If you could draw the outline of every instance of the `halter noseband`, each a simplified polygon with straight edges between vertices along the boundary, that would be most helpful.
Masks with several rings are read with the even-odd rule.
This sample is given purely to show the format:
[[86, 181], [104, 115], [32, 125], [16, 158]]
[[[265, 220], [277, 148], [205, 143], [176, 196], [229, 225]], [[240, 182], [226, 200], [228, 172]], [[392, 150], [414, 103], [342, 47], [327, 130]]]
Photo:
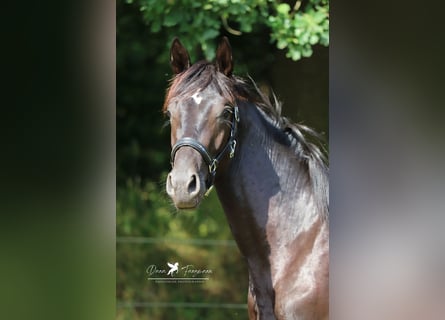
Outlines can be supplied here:
[[239, 121], [239, 111], [236, 105], [233, 108], [234, 115], [231, 124], [230, 137], [223, 149], [213, 158], [205, 147], [201, 143], [194, 139], [189, 137], [180, 138], [173, 147], [171, 153], [171, 164], [173, 168], [173, 166], [176, 153], [181, 147], [190, 147], [198, 151], [208, 166], [209, 172], [209, 177], [206, 183], [207, 190], [208, 190], [206, 194], [208, 194], [213, 186], [217, 168], [220, 161], [227, 151], [230, 149], [229, 157], [233, 158], [237, 142], [235, 137], [237, 132], [237, 125]]

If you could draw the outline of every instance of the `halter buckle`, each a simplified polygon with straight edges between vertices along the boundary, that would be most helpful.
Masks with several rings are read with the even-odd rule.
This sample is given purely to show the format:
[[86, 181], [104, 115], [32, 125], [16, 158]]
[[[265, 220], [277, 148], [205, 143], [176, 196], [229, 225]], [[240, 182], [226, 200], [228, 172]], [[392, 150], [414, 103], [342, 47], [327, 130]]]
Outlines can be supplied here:
[[229, 157], [232, 158], [234, 157], [236, 146], [236, 142], [237, 144], [236, 140], [232, 140], [232, 141], [230, 145], [230, 150]]
[[239, 111], [237, 106], [235, 106], [234, 109], [234, 117], [237, 123], [238, 121], [239, 123], [240, 118], [239, 117]]
[[218, 163], [218, 160], [216, 159], [215, 158], [209, 166], [209, 170], [210, 174], [214, 174], [216, 171]]

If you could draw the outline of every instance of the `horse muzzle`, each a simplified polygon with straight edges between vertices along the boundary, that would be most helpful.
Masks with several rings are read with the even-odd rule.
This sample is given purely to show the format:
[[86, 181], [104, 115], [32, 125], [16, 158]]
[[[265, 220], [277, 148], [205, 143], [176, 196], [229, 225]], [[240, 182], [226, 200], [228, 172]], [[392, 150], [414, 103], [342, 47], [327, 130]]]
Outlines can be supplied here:
[[177, 209], [192, 209], [197, 207], [201, 201], [205, 192], [205, 187], [200, 178], [199, 173], [192, 170], [175, 170], [175, 168], [167, 175], [166, 189], [167, 193], [173, 201]]

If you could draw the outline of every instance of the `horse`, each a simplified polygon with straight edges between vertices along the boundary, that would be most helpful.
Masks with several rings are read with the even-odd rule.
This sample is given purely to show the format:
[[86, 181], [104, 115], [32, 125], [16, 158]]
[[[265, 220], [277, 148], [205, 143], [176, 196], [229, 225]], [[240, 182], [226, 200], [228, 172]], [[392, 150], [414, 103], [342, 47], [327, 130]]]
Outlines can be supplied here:
[[270, 98], [260, 91], [254, 81], [250, 82], [233, 74], [232, 50], [228, 40], [225, 36], [217, 46], [215, 63], [201, 61], [191, 64], [188, 52], [177, 38], [173, 40], [170, 50], [170, 62], [174, 74], [166, 94], [162, 112], [169, 118], [171, 129], [171, 170], [166, 179], [166, 190], [177, 209], [189, 209], [197, 207], [214, 185], [239, 250], [247, 262], [249, 281], [247, 300], [249, 319], [327, 319], [329, 314], [328, 277], [329, 273], [328, 170], [326, 157], [315, 131], [303, 125], [293, 123], [281, 115], [281, 105], [273, 94]]

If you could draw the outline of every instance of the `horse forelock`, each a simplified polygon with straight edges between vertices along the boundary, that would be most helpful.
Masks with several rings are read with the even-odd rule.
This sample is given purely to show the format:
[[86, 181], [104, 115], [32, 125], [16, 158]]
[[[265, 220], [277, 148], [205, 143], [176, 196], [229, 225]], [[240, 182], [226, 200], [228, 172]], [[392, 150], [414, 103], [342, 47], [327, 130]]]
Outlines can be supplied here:
[[213, 85], [219, 94], [233, 103], [234, 101], [234, 97], [232, 93], [232, 78], [227, 77], [218, 71], [214, 64], [205, 61], [201, 61], [194, 64], [188, 69], [172, 78], [170, 86], [167, 90], [165, 101], [163, 107], [163, 111], [165, 111], [172, 99], [179, 99], [194, 95], [197, 91], [202, 91], [211, 85]]

